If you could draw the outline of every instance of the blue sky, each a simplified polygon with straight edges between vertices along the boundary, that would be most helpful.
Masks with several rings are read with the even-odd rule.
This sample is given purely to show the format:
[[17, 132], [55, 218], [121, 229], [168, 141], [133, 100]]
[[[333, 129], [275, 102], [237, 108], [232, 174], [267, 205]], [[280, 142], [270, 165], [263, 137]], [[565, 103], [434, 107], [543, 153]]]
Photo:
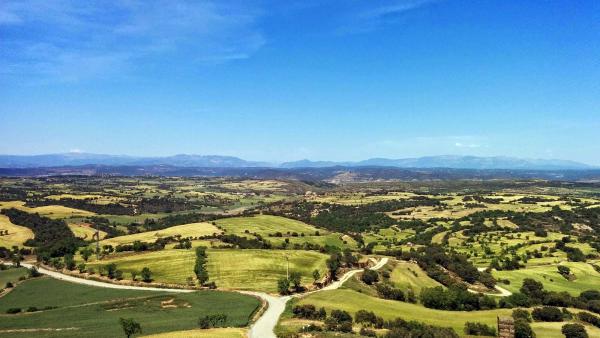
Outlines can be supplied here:
[[0, 154], [33, 154], [75, 151], [138, 155], [169, 155], [179, 153], [235, 155], [250, 160], [286, 161], [307, 158], [315, 160], [356, 160], [374, 157], [396, 158], [442, 154], [499, 155], [540, 158], [562, 158], [600, 165], [600, 1], [499, 1], [423, 0], [372, 1], [251, 1], [5, 1], [0, 2]]

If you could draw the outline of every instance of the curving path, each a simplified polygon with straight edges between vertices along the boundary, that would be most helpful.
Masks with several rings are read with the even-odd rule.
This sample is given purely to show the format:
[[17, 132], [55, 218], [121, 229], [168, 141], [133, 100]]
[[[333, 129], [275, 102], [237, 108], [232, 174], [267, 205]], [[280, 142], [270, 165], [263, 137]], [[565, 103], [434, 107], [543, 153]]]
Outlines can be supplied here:
[[[274, 329], [281, 315], [284, 311], [287, 303], [291, 298], [299, 298], [317, 292], [337, 289], [350, 278], [360, 271], [364, 271], [361, 269], [355, 269], [347, 272], [338, 280], [321, 289], [305, 293], [288, 296], [275, 296], [260, 292], [244, 291], [240, 291], [242, 293], [258, 297], [268, 303], [268, 308], [263, 314], [251, 327], [249, 333], [249, 338], [276, 338], [274, 331]], [[384, 266], [388, 262], [388, 258], [385, 257], [380, 260], [372, 267], [369, 269], [377, 270]]]
[[[247, 291], [239, 291], [240, 293], [258, 297], [267, 303], [268, 307], [259, 319], [250, 327], [249, 334], [249, 338], [276, 338], [274, 329], [281, 315], [284, 311], [287, 303], [292, 297], [299, 298], [317, 292], [337, 289], [358, 272], [363, 271], [362, 269], [355, 269], [347, 272], [338, 280], [321, 289], [305, 293], [280, 297], [261, 292]], [[40, 273], [47, 275], [53, 278], [70, 282], [99, 287], [118, 289], [171, 292], [184, 293], [195, 292], [196, 290], [147, 287], [120, 285], [74, 277], [40, 267], [35, 266]], [[378, 270], [388, 262], [388, 258], [384, 257], [377, 262], [370, 270]], [[28, 268], [34, 267], [34, 264], [21, 263], [21, 266]]]
[[[497, 285], [494, 286], [495, 290], [496, 290], [500, 293], [484, 293], [482, 294], [493, 296], [507, 297], [512, 295], [512, 292], [501, 287]], [[486, 268], [482, 268], [482, 267], [476, 269], [481, 272], [486, 270]], [[468, 289], [469, 292], [474, 293], [481, 293], [479, 292], [474, 290]]]

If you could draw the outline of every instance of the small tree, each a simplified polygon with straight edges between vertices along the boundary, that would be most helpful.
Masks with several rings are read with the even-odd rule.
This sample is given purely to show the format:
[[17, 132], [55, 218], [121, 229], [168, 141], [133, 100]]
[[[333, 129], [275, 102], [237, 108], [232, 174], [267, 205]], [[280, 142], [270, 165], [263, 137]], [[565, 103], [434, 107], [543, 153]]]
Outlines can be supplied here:
[[129, 338], [133, 335], [138, 333], [142, 333], [141, 325], [133, 319], [131, 318], [126, 319], [124, 318], [120, 318], [119, 321], [122, 328], [127, 338]]
[[293, 283], [294, 288], [296, 291], [300, 290], [301, 286], [301, 274], [298, 272], [295, 271], [290, 273], [290, 278], [289, 280], [292, 285]]
[[80, 273], [84, 273], [86, 271], [86, 267], [85, 263], [80, 263], [77, 267], [77, 268]]
[[82, 249], [81, 248], [80, 253], [85, 262], [87, 262], [89, 258], [93, 253], [92, 249], [88, 248], [90, 247], [86, 247]]
[[117, 269], [117, 267], [115, 263], [111, 263], [106, 266], [106, 275], [111, 279], [115, 278], [115, 273]]
[[151, 274], [152, 274], [149, 268], [148, 267], [144, 267], [141, 271], [141, 277], [143, 281], [147, 283], [152, 281]]
[[584, 326], [580, 324], [566, 324], [562, 327], [561, 331], [566, 338], [587, 338], [589, 337], [586, 331]]
[[280, 294], [284, 295], [289, 293], [290, 282], [289, 281], [287, 278], [280, 278], [278, 281], [277, 285], [278, 291]]
[[132, 281], [136, 281], [136, 278], [139, 273], [137, 270], [133, 270], [129, 273], [131, 274]]
[[64, 264], [67, 269], [71, 271], [75, 269], [76, 267], [76, 263], [72, 255], [65, 255], [64, 258]]
[[379, 275], [376, 271], [368, 269], [364, 269], [361, 279], [365, 284], [371, 285], [379, 281]]
[[312, 274], [312, 276], [315, 282], [318, 281], [321, 277], [320, 273], [318, 269], [315, 269]]

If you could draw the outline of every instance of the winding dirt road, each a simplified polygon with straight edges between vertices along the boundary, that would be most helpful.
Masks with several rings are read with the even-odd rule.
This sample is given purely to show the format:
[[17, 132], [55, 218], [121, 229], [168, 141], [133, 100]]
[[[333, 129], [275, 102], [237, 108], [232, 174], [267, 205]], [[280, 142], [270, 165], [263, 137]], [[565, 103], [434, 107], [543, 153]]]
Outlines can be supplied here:
[[[274, 331], [274, 329], [281, 315], [285, 309], [287, 302], [292, 298], [300, 298], [313, 293], [330, 290], [334, 290], [338, 288], [342, 285], [349, 279], [357, 273], [363, 271], [362, 269], [355, 269], [347, 272], [338, 280], [321, 289], [305, 293], [297, 294], [290, 296], [279, 297], [260, 292], [243, 291], [242, 293], [259, 297], [268, 303], [268, 308], [263, 314], [251, 327], [249, 333], [249, 338], [276, 338]], [[380, 260], [372, 267], [369, 269], [377, 270], [384, 266], [388, 262], [388, 258], [385, 257]]]
[[[241, 293], [257, 297], [265, 301], [269, 306], [259, 319], [250, 327], [249, 334], [249, 338], [276, 338], [274, 329], [281, 315], [284, 311], [287, 303], [292, 297], [299, 298], [317, 292], [337, 289], [358, 272], [362, 271], [362, 269], [355, 269], [347, 272], [338, 280], [321, 289], [305, 293], [280, 297], [261, 292], [247, 291], [238, 291]], [[113, 284], [80, 278], [67, 275], [36, 266], [38, 272], [49, 276], [53, 278], [70, 282], [99, 287], [116, 289], [137, 290], [168, 292], [185, 293], [194, 292], [197, 290], [159, 288], [151, 287], [143, 287]], [[388, 258], [384, 257], [377, 262], [370, 270], [378, 270], [388, 262]], [[21, 266], [28, 268], [34, 267], [34, 264], [21, 263]]]

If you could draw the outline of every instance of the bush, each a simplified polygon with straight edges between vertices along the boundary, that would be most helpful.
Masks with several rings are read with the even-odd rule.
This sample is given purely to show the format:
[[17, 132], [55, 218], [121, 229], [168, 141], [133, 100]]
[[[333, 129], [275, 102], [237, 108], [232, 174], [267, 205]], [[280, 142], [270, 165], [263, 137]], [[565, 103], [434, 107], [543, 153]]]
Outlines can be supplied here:
[[529, 311], [522, 309], [516, 309], [512, 311], [512, 316], [514, 320], [522, 319], [528, 322], [530, 322], [532, 321], [530, 312]]
[[370, 329], [364, 328], [365, 327], [361, 328], [359, 333], [361, 336], [368, 337], [377, 337], [376, 332]]
[[374, 312], [365, 310], [360, 310], [356, 312], [355, 317], [355, 322], [358, 323], [368, 326], [374, 326], [380, 329], [383, 325], [383, 320], [381, 317], [377, 317]]
[[199, 317], [198, 324], [201, 329], [205, 329], [219, 327], [224, 327], [227, 321], [227, 315], [223, 314], [216, 314], [212, 315], [207, 315], [203, 317]]
[[583, 325], [579, 324], [566, 324], [562, 327], [561, 331], [566, 338], [587, 338], [589, 337]]
[[9, 314], [16, 314], [21, 312], [21, 308], [10, 308], [8, 309], [7, 309], [6, 313]]
[[563, 314], [560, 308], [549, 306], [542, 307], [536, 308], [532, 311], [532, 315], [533, 319], [537, 321], [554, 322], [558, 322], [563, 321]]
[[495, 328], [492, 327], [482, 323], [474, 322], [466, 322], [465, 325], [464, 330], [465, 334], [469, 335], [492, 336], [496, 336], [496, 332]]
[[377, 292], [380, 298], [402, 301], [406, 300], [403, 291], [397, 288], [395, 288], [391, 285], [387, 283], [381, 283], [376, 285]]
[[586, 312], [580, 312], [578, 315], [579, 320], [586, 322], [592, 325], [600, 328], [600, 317], [590, 314]]
[[326, 318], [326, 312], [324, 308], [320, 308], [319, 310], [316, 310], [315, 306], [311, 304], [304, 305], [297, 305], [293, 307], [292, 311], [294, 317], [301, 318], [317, 320], [322, 320]]
[[144, 267], [141, 271], [141, 277], [143, 281], [147, 283], [152, 281], [151, 274], [151, 272], [149, 268], [148, 267]]
[[513, 338], [534, 338], [535, 334], [527, 320], [520, 318], [516, 319], [515, 319], [514, 323], [515, 337]]
[[379, 275], [376, 271], [368, 269], [364, 269], [361, 279], [365, 284], [371, 285], [379, 281]]

